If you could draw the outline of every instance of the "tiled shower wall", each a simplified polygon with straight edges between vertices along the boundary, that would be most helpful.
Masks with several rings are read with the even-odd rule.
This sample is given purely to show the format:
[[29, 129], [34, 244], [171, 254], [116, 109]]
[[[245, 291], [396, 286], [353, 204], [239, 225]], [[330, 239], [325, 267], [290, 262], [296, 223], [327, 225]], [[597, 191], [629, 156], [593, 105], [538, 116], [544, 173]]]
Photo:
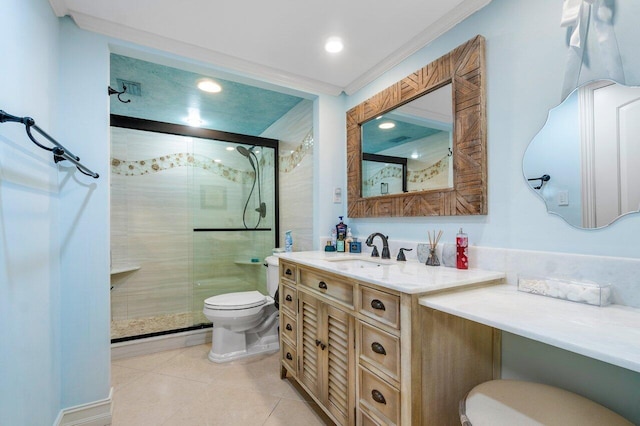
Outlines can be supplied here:
[[308, 100], [303, 100], [278, 121], [268, 128], [261, 136], [279, 140], [279, 176], [280, 218], [280, 246], [284, 248], [284, 232], [291, 229], [294, 241], [293, 251], [313, 250], [313, 231], [312, 227], [313, 209], [313, 148], [314, 140], [312, 131], [313, 123], [313, 103]]

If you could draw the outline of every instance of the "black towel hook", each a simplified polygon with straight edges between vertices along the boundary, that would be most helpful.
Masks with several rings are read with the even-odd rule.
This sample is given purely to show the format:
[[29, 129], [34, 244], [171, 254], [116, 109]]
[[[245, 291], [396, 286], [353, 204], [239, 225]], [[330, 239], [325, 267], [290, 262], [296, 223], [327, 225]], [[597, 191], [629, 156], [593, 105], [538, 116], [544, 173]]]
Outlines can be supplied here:
[[540, 177], [536, 178], [529, 178], [528, 181], [531, 181], [540, 180], [540, 184], [537, 186], [533, 186], [534, 189], [541, 189], [544, 183], [544, 182], [548, 182], [550, 180], [550, 176], [548, 174], [544, 174]]
[[110, 86], [108, 86], [108, 95], [110, 96], [117, 93], [117, 97], [120, 102], [125, 103], [129, 103], [132, 101], [129, 99], [125, 101], [121, 97], [125, 92], [126, 94], [127, 89], [126, 85], [122, 84], [123, 89], [122, 91], [118, 91], [114, 89]]

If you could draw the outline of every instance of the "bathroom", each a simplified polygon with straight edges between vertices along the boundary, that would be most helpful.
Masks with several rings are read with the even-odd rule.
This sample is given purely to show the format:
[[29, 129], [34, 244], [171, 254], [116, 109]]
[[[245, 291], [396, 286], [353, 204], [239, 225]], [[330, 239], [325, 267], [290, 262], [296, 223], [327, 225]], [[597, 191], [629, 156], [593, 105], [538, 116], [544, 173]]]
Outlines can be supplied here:
[[[145, 38], [123, 41], [116, 33], [105, 35], [78, 28], [62, 7], [54, 15], [49, 1], [29, 0], [28, 5], [12, 0], [0, 19], [0, 32], [5, 40], [21, 40], [5, 44], [4, 78], [0, 83], [3, 102], [0, 109], [16, 115], [33, 116], [40, 127], [70, 147], [90, 167], [96, 168], [102, 178], [94, 181], [72, 173], [68, 166], [51, 167], [50, 155], [36, 151], [16, 124], [0, 125], [0, 224], [2, 243], [0, 251], [0, 328], [3, 339], [0, 373], [2, 377], [0, 411], [10, 424], [53, 424], [61, 410], [110, 399], [110, 264], [110, 197], [107, 177], [110, 171], [109, 109], [106, 88], [110, 81], [110, 53], [139, 57], [158, 53], [163, 43], [143, 47]], [[586, 231], [573, 227], [548, 212], [523, 177], [522, 158], [530, 142], [544, 124], [549, 110], [560, 103], [567, 58], [567, 29], [560, 27], [562, 1], [494, 0], [355, 93], [335, 95], [313, 90], [313, 112], [312, 213], [304, 222], [312, 226], [309, 248], [318, 249], [339, 216], [346, 214], [345, 111], [480, 33], [487, 41], [488, 214], [479, 216], [345, 219], [359, 238], [381, 230], [391, 241], [425, 242], [427, 230], [443, 229], [443, 242], [451, 242], [461, 226], [468, 233], [471, 246], [510, 250], [585, 255], [598, 268], [607, 272], [607, 262], [619, 260], [634, 268], [640, 256], [638, 215], [627, 215], [606, 228]], [[509, 336], [503, 343], [503, 371], [536, 375], [543, 360], [554, 363], [557, 379], [584, 388], [598, 388], [621, 401], [638, 390], [639, 374], [581, 357], [559, 353], [545, 346]], [[633, 44], [639, 35], [636, 23], [640, 7], [633, 1], [617, 1], [615, 30], [628, 84], [640, 84], [640, 60]], [[167, 65], [183, 62], [200, 65], [203, 57], [196, 51], [190, 59], [164, 52]], [[587, 69], [581, 79], [604, 74], [603, 69]], [[640, 292], [637, 284], [628, 289], [629, 296], [637, 302]], [[40, 410], [33, 410], [29, 395], [38, 395]], [[335, 188], [342, 189], [342, 200], [334, 203]]]

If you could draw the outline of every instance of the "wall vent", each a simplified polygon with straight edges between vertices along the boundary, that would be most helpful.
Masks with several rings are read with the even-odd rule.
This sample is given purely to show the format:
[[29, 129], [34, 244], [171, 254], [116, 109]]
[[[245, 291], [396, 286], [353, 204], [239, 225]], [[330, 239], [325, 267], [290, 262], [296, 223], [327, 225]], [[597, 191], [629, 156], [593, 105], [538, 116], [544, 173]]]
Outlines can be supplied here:
[[123, 86], [126, 86], [127, 90], [126, 89], [126, 94], [133, 96], [141, 96], [141, 83], [125, 80], [121, 79], [117, 79], [118, 89], [119, 91], [123, 90]]
[[398, 143], [404, 141], [408, 139], [410, 139], [410, 137], [406, 136], [402, 135], [404, 136], [399, 136], [392, 139], [388, 140], [388, 142], [393, 143]]

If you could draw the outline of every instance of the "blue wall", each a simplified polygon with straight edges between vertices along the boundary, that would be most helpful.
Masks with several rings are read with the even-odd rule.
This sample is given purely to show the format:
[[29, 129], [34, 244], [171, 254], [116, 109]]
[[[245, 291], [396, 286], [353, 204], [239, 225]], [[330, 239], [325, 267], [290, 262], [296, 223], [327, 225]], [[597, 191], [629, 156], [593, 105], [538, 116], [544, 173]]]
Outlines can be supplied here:
[[[49, 153], [38, 148], [28, 139], [23, 124], [5, 123], [0, 125], [0, 343], [0, 425], [52, 424], [59, 411], [61, 395], [60, 346], [60, 235], [58, 229], [59, 190], [58, 173]], [[45, 0], [25, 3], [19, 0], [3, 1], [3, 11], [0, 15], [0, 37], [3, 41], [0, 86], [0, 108], [12, 115], [34, 117], [38, 125], [54, 134], [59, 51], [58, 23]], [[37, 400], [37, 410], [33, 404]]]
[[53, 425], [61, 409], [109, 398], [109, 334], [108, 139], [107, 122], [108, 49], [105, 42], [95, 45], [95, 39], [86, 33], [81, 34], [70, 21], [56, 19], [47, 0], [3, 1], [3, 12], [0, 16], [0, 37], [3, 41], [0, 87], [0, 108], [13, 115], [33, 117], [39, 126], [58, 140], [102, 176], [97, 182], [64, 165], [54, 166], [51, 154], [36, 147], [28, 138], [21, 124], [5, 123], [0, 125], [0, 342], [0, 425]]

